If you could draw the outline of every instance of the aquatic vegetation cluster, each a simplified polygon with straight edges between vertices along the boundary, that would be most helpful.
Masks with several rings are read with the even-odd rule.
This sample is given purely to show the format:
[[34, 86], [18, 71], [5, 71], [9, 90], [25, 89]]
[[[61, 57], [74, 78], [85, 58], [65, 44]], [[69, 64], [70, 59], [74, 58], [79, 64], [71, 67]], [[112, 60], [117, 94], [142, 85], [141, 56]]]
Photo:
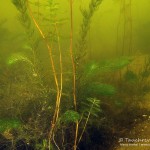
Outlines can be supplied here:
[[[134, 56], [125, 56], [124, 54], [118, 58], [99, 60], [89, 60], [87, 56], [88, 52], [87, 44], [88, 40], [87, 36], [92, 22], [92, 18], [96, 12], [101, 6], [103, 0], [90, 0], [87, 8], [81, 8], [82, 22], [80, 26], [78, 38], [74, 42], [73, 1], [69, 0], [69, 9], [70, 19], [64, 18], [59, 18], [59, 3], [54, 0], [48, 0], [44, 2], [34, 2], [26, 0], [12, 0], [12, 3], [15, 7], [18, 13], [18, 20], [22, 27], [23, 32], [19, 36], [21, 42], [18, 42], [16, 37], [12, 37], [17, 44], [12, 51], [7, 54], [4, 59], [0, 60], [0, 71], [5, 73], [1, 74], [0, 83], [1, 87], [0, 92], [0, 149], [20, 149], [53, 150], [69, 150], [84, 149], [88, 150], [109, 149], [113, 149], [118, 145], [117, 138], [126, 135], [135, 126], [143, 121], [147, 121], [148, 118], [143, 118], [143, 111], [148, 117], [149, 111], [144, 105], [147, 101], [146, 97], [150, 91], [149, 81], [150, 73], [150, 56], [141, 56], [141, 67], [136, 68], [133, 64], [139, 62], [138, 57]], [[68, 38], [63, 38], [62, 25], [69, 21], [70, 28], [68, 31]], [[1, 36], [5, 39], [9, 32], [3, 28], [3, 21], [0, 25], [0, 30]], [[7, 39], [11, 43], [11, 36]], [[4, 41], [0, 39], [0, 43]], [[33, 10], [37, 10], [35, 13]]]

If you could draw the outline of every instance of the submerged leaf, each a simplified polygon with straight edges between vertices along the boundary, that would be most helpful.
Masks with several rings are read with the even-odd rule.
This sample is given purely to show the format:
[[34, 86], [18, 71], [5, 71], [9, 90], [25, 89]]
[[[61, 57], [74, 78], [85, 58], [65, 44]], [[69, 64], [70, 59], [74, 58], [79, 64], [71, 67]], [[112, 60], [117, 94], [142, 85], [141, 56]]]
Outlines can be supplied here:
[[127, 57], [120, 57], [122, 58], [112, 60], [102, 61], [99, 65], [99, 71], [102, 72], [106, 72], [118, 70], [123, 68], [130, 64], [132, 61], [132, 59]]
[[84, 68], [84, 73], [86, 76], [87, 77], [91, 77], [97, 74], [98, 73], [102, 73], [115, 71], [121, 69], [125, 67], [131, 63], [132, 59], [127, 57], [122, 57], [120, 58], [111, 60], [107, 60], [99, 62], [100, 63], [96, 62], [93, 62], [93, 61], [86, 64]]
[[69, 123], [74, 122], [74, 123], [77, 122], [80, 118], [80, 116], [78, 112], [71, 110], [69, 110], [65, 112], [61, 118], [61, 121], [65, 123]]
[[14, 54], [8, 59], [7, 64], [10, 65], [14, 64], [18, 62], [27, 62], [25, 63], [29, 64], [33, 66], [33, 64], [27, 57], [20, 53], [15, 53], [17, 54]]
[[95, 62], [92, 62], [88, 63], [85, 67], [85, 71], [83, 72], [87, 75], [85, 76], [91, 76], [96, 74], [99, 70], [99, 64]]
[[100, 100], [99, 100], [95, 98], [88, 98], [83, 102], [82, 102], [81, 106], [82, 104], [81, 108], [82, 107], [81, 113], [83, 113], [85, 118], [89, 115], [94, 115], [92, 116], [98, 117], [98, 113], [101, 112], [100, 104]]

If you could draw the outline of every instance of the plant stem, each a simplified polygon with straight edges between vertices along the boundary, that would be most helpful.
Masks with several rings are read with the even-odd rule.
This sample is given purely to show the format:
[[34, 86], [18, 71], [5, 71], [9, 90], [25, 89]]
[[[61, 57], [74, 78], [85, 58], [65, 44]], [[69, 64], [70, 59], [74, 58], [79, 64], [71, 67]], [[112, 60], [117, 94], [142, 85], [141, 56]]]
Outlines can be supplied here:
[[[71, 26], [70, 39], [70, 55], [72, 63], [73, 75], [73, 96], [74, 106], [75, 110], [77, 110], [76, 101], [76, 71], [74, 59], [73, 54], [73, 2], [74, 1], [70, 0], [70, 21], [71, 25], [70, 28]], [[76, 122], [75, 133], [74, 146], [74, 150], [76, 150], [77, 146], [78, 129], [78, 121]]]
[[78, 145], [81, 140], [83, 135], [83, 133], [84, 133], [89, 119], [91, 114], [91, 112], [95, 103], [95, 100], [94, 100], [92, 105], [89, 111], [88, 115], [86, 119], [86, 121], [80, 136], [78, 141]]
[[[51, 47], [50, 47], [48, 42], [47, 41], [45, 36], [39, 25], [34, 17], [31, 9], [30, 8], [28, 0], [27, 1], [27, 7], [29, 11], [29, 13], [33, 21], [41, 36], [45, 42], [48, 50], [49, 52], [51, 64], [54, 78], [56, 86], [57, 92], [56, 103], [56, 107], [55, 112], [56, 112], [57, 106], [58, 101], [59, 103], [60, 93], [59, 88], [58, 81], [56, 73], [56, 71], [53, 58], [52, 55], [52, 51]], [[56, 113], [55, 114], [54, 112], [53, 119], [51, 122], [51, 128], [49, 134], [49, 145], [53, 134], [56, 122], [57, 116], [56, 118]]]
[[71, 23], [70, 21], [71, 25], [70, 28], [71, 26], [70, 39], [70, 55], [72, 63], [73, 75], [73, 95], [74, 103], [75, 111], [77, 109], [76, 106], [76, 72], [74, 59], [73, 54], [73, 13], [72, 4], [73, 6], [72, 2], [73, 4], [72, 0], [70, 0], [70, 13]]
[[59, 115], [60, 106], [60, 102], [62, 94], [63, 79], [63, 75], [61, 74], [63, 74], [62, 65], [62, 57], [60, 43], [60, 39], [58, 30], [57, 23], [55, 23], [55, 27], [57, 36], [58, 47], [59, 53], [59, 61], [60, 65], [59, 63], [60, 67], [60, 88], [58, 101], [56, 102], [57, 106], [56, 113], [56, 123]]

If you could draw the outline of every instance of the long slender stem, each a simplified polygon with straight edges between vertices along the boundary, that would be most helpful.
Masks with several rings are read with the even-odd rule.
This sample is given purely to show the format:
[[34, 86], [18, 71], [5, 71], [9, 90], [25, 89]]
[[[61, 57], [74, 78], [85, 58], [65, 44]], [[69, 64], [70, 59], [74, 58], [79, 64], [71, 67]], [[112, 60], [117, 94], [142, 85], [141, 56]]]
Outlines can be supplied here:
[[70, 13], [71, 25], [70, 40], [70, 54], [72, 63], [73, 75], [73, 95], [74, 103], [75, 111], [77, 109], [76, 106], [76, 73], [75, 64], [73, 56], [73, 9], [72, 8], [73, 2], [74, 1], [70, 0]]
[[[54, 78], [56, 86], [57, 91], [56, 104], [56, 108], [57, 106], [57, 102], [59, 101], [60, 93], [59, 88], [58, 81], [56, 73], [56, 71], [53, 58], [52, 55], [52, 50], [48, 43], [46, 38], [44, 34], [39, 25], [34, 17], [31, 9], [30, 8], [28, 0], [27, 1], [27, 7], [29, 11], [29, 13], [33, 21], [41, 36], [45, 42], [46, 45], [49, 52], [50, 60], [52, 68]], [[53, 120], [51, 122], [51, 128], [49, 134], [49, 143], [50, 145], [50, 141], [52, 137], [55, 126], [56, 120], [56, 116], [54, 112]]]
[[91, 114], [91, 112], [95, 103], [95, 100], [94, 100], [92, 105], [89, 111], [88, 115], [86, 119], [86, 121], [84, 125], [83, 129], [79, 138], [78, 143], [78, 145], [81, 140], [83, 135], [83, 133], [84, 133], [88, 122]]
[[[73, 54], [73, 2], [74, 1], [70, 0], [70, 18], [71, 22], [70, 20], [71, 25], [70, 28], [71, 26], [70, 39], [70, 54], [72, 62], [73, 76], [73, 96], [74, 106], [75, 110], [77, 110], [76, 97], [76, 71], [74, 59]], [[74, 150], [78, 149], [77, 148], [77, 144], [78, 132], [78, 128], [79, 126], [78, 121], [76, 122], [75, 133], [74, 146]]]
[[56, 117], [56, 121], [57, 121], [59, 113], [60, 107], [60, 102], [62, 94], [63, 79], [63, 75], [62, 64], [62, 57], [60, 43], [60, 39], [58, 30], [57, 23], [55, 23], [55, 28], [57, 36], [58, 47], [59, 53], [59, 61], [60, 65], [59, 63], [60, 67], [60, 85], [59, 98], [57, 102]]

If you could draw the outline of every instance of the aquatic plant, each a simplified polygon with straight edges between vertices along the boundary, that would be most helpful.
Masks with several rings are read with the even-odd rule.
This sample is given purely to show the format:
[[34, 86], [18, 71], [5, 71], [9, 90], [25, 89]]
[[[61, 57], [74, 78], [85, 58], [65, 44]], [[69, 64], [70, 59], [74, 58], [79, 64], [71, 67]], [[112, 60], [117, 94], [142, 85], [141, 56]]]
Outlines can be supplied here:
[[79, 64], [81, 59], [82, 61], [84, 56], [85, 58], [86, 53], [87, 45], [87, 35], [90, 28], [91, 21], [93, 16], [95, 12], [98, 8], [99, 6], [102, 2], [102, 0], [91, 0], [89, 4], [89, 7], [86, 9], [81, 9], [81, 13], [83, 17], [83, 18], [81, 26], [79, 33], [79, 38], [76, 45], [76, 64]]
[[[52, 72], [53, 74], [56, 87], [56, 92], [57, 90], [56, 97], [56, 109], [54, 109], [54, 114], [52, 118], [50, 130], [48, 136], [49, 136], [49, 140], [51, 141], [52, 135], [53, 137], [54, 128], [55, 126], [54, 125], [57, 121], [59, 113], [59, 108], [61, 96], [62, 86], [62, 68], [61, 55], [61, 51], [59, 43], [59, 35], [57, 27], [57, 25], [55, 22], [55, 28], [57, 32], [57, 39], [59, 47], [60, 59], [61, 76], [60, 77], [61, 83], [60, 88], [58, 84], [58, 79], [56, 73], [56, 69], [54, 64], [54, 60], [53, 60], [51, 48], [48, 41], [46, 36], [38, 24], [38, 23], [34, 17], [28, 1], [24, 0], [22, 1], [14, 0], [12, 1], [18, 10], [19, 10], [20, 14], [20, 20], [24, 27], [27, 32], [28, 41], [29, 40], [31, 45], [27, 47], [29, 47], [29, 49], [33, 50], [33, 55], [32, 59], [33, 63], [30, 63], [36, 65], [33, 67], [38, 67], [37, 66], [37, 59], [35, 53], [35, 47], [31, 47], [32, 45], [35, 46], [34, 42], [36, 38], [36, 36], [34, 40], [34, 35], [31, 33], [35, 33], [31, 31], [32, 27], [31, 25], [30, 27], [31, 20], [34, 22], [35, 26], [38, 30], [41, 36], [46, 44], [47, 48], [49, 52], [51, 65], [52, 67]], [[19, 59], [17, 58], [12, 59], [15, 60], [22, 60], [22, 61], [26, 60], [26, 61], [30, 59], [23, 59], [26, 57], [20, 56]], [[36, 72], [37, 70], [37, 68], [36, 68]], [[38, 73], [38, 76], [40, 76]], [[40, 83], [41, 85], [43, 84], [41, 83]], [[50, 146], [50, 142], [49, 143]]]
[[133, 60], [133, 58], [129, 57], [121, 57], [119, 58], [110, 60], [102, 61], [100, 63], [100, 71], [103, 72], [107, 72], [112, 71], [110, 72], [114, 71], [119, 70], [129, 65]]
[[99, 100], [95, 98], [87, 98], [85, 102], [82, 102], [81, 111], [80, 109], [83, 119], [84, 120], [85, 120], [84, 126], [78, 140], [78, 144], [80, 142], [84, 133], [86, 129], [86, 127], [88, 123], [89, 121], [90, 123], [90, 118], [91, 116], [98, 117], [98, 113], [102, 112], [101, 111], [100, 106], [100, 100]]
[[[67, 40], [69, 47], [62, 39], [60, 25], [65, 19], [59, 20], [58, 16], [59, 4], [52, 0], [41, 2], [39, 0], [35, 2], [26, 0], [14, 0], [12, 1], [19, 13], [18, 16], [19, 20], [23, 27], [25, 34], [19, 37], [24, 39], [17, 50], [12, 54], [8, 56], [7, 62], [7, 66], [9, 70], [9, 79], [6, 100], [12, 103], [7, 105], [8, 107], [6, 113], [11, 116], [20, 117], [23, 121], [23, 125], [21, 129], [16, 128], [17, 132], [15, 141], [22, 140], [25, 144], [32, 145], [36, 149], [74, 149], [74, 150], [78, 149], [78, 145], [82, 143], [82, 138], [90, 143], [91, 129], [97, 128], [101, 135], [102, 134], [110, 131], [111, 137], [117, 136], [122, 124], [121, 113], [124, 114], [129, 107], [131, 113], [138, 107], [134, 107], [140, 98], [149, 92], [149, 69], [148, 60], [145, 64], [143, 69], [138, 72], [134, 71], [130, 67], [132, 64], [133, 59], [128, 57], [122, 57], [115, 59], [111, 59], [96, 61], [95, 60], [91, 61], [86, 58], [87, 50], [87, 37], [92, 21], [92, 17], [100, 5], [103, 0], [90, 0], [89, 3], [88, 8], [81, 8], [82, 21], [79, 33], [78, 41], [74, 41], [74, 37], [73, 24], [73, 0], [70, 0], [70, 36]], [[130, 115], [125, 115], [125, 118], [130, 118], [129, 121], [135, 118]], [[44, 52], [45, 52], [47, 56], [43, 58], [39, 55]], [[128, 120], [123, 122], [128, 125]], [[6, 93], [1, 90], [0, 93]], [[65, 46], [61, 46], [62, 42]], [[75, 42], [77, 46], [73, 46]], [[48, 72], [46, 76], [44, 72]], [[5, 131], [9, 130], [9, 126]]]
[[67, 110], [61, 117], [61, 121], [65, 123], [77, 123], [75, 122], [79, 121], [80, 117], [79, 113], [72, 110]]
[[37, 49], [39, 42], [39, 37], [36, 35], [35, 30], [32, 25], [30, 16], [29, 15], [27, 9], [27, 4], [26, 0], [20, 0], [22, 1], [16, 0], [12, 0], [12, 2], [15, 6], [19, 12], [18, 17], [19, 22], [20, 22], [24, 29], [25, 33], [23, 37], [24, 37], [24, 42], [19, 50], [26, 50], [27, 52], [28, 53], [24, 54], [21, 52], [14, 54], [9, 58], [9, 62], [14, 62], [14, 60], [19, 61], [24, 61], [30, 63], [30, 64], [34, 69], [34, 70], [38, 76], [40, 76], [38, 70], [39, 72], [39, 69], [37, 64], [38, 60], [37, 53]]
[[[116, 72], [128, 66], [133, 60], [132, 58], [128, 57], [122, 57], [120, 58], [96, 62], [91, 61], [84, 65], [84, 66], [82, 69], [82, 71], [79, 76], [80, 81], [78, 82], [80, 83], [78, 86], [79, 92], [78, 90], [80, 97], [78, 98], [81, 98], [81, 95], [85, 95], [83, 96], [83, 100], [87, 98], [87, 96], [91, 96], [90, 97], [94, 95], [95, 96], [111, 96], [116, 94], [117, 92], [117, 87], [116, 89], [115, 85], [111, 85], [110, 83], [105, 83], [105, 77], [102, 75], [109, 72], [110, 73]], [[97, 78], [95, 80], [95, 76], [99, 78]]]
[[0, 133], [2, 133], [6, 131], [7, 130], [15, 129], [19, 128], [22, 124], [19, 119], [15, 119], [9, 118], [11, 119], [7, 118], [3, 118], [5, 119], [0, 119]]
[[112, 85], [99, 83], [93, 83], [93, 85], [92, 83], [88, 89], [87, 89], [89, 94], [92, 95], [96, 95], [107, 96], [114, 95], [116, 92], [116, 90]]
[[[102, 0], [91, 0], [87, 9], [82, 9], [81, 12], [83, 18], [76, 48], [73, 45], [73, 2], [70, 0], [70, 38], [69, 49], [71, 62], [66, 62], [71, 66], [71, 70], [69, 74], [69, 85], [64, 85], [65, 77], [67, 78], [63, 69], [62, 50], [61, 51], [60, 39], [61, 41], [58, 25], [59, 24], [55, 13], [57, 8], [53, 1], [49, 1], [49, 5], [50, 15], [53, 19], [48, 18], [49, 25], [52, 25], [54, 30], [52, 31], [47, 28], [43, 29], [40, 23], [40, 17], [44, 17], [44, 14], [41, 15], [38, 8], [37, 16], [33, 13], [31, 5], [34, 3], [24, 0], [12, 0], [19, 12], [19, 19], [26, 32], [26, 41], [22, 44], [22, 49], [33, 53], [29, 56], [22, 53], [16, 53], [9, 57], [8, 61], [8, 65], [12, 67], [21, 63], [25, 65], [30, 65], [39, 78], [30, 80], [31, 81], [36, 81], [41, 88], [37, 87], [36, 90], [39, 94], [36, 93], [36, 99], [33, 95], [32, 88], [26, 93], [29, 94], [31, 102], [29, 102], [27, 106], [34, 104], [35, 109], [31, 113], [32, 115], [25, 118], [26, 122], [27, 122], [24, 127], [27, 132], [27, 137], [21, 136], [35, 141], [37, 147], [43, 147], [50, 150], [53, 147], [62, 148], [67, 143], [62, 142], [66, 134], [72, 133], [73, 141], [71, 141], [71, 145], [73, 145], [73, 149], [76, 150], [89, 123], [92, 124], [92, 118], [98, 117], [101, 112], [101, 101], [101, 97], [111, 97], [115, 95], [117, 91], [114, 85], [109, 83], [105, 83], [101, 77], [104, 73], [110, 73], [121, 69], [129, 65], [133, 61], [129, 58], [122, 58], [98, 62], [92, 62], [84, 63], [86, 51], [87, 34], [89, 30], [92, 18], [99, 5], [101, 4]], [[47, 88], [43, 83], [40, 77], [37, 53], [39, 35], [43, 41], [48, 51], [51, 68], [50, 73], [52, 73], [53, 79], [51, 79]], [[54, 56], [54, 52], [55, 46], [58, 55]], [[65, 102], [69, 105], [69, 109], [66, 109]], [[41, 129], [41, 123], [43, 123], [43, 129]], [[32, 137], [28, 136], [31, 134], [35, 136]], [[35, 32], [36, 30], [40, 33], [39, 34]], [[40, 7], [39, 3], [36, 7]], [[43, 143], [37, 142], [39, 141], [43, 141]], [[70, 127], [70, 130], [65, 130]], [[39, 136], [38, 137], [39, 131], [41, 131]], [[69, 93], [62, 93], [65, 91]], [[100, 76], [97, 79], [96, 76]], [[48, 78], [44, 79], [48, 81]], [[32, 87], [35, 84], [31, 84]], [[34, 23], [33, 27], [32, 21]], [[38, 100], [37, 102], [33, 100]], [[60, 134], [61, 136], [57, 138]]]
[[[86, 54], [86, 42], [87, 34], [89, 30], [91, 21], [91, 19], [94, 13], [100, 4], [101, 4], [102, 0], [92, 0], [90, 1], [88, 9], [81, 9], [81, 11], [83, 18], [80, 31], [79, 32], [79, 37], [78, 41], [76, 45], [76, 49], [78, 49], [74, 52], [76, 53], [74, 57], [73, 56], [72, 46], [73, 47], [72, 41], [73, 31], [72, 14], [72, 0], [70, 0], [70, 5], [71, 23], [71, 28], [70, 45], [70, 52], [72, 61], [73, 71], [73, 81], [74, 85], [73, 87], [74, 91], [73, 93], [74, 97], [74, 101], [75, 111], [77, 107], [77, 101], [78, 97], [76, 95], [76, 88], [78, 89], [78, 84], [77, 86], [76, 82], [80, 82], [79, 79], [79, 71], [80, 69], [79, 64], [81, 63], [81, 59], [83, 62], [84, 57]], [[74, 150], [76, 150], [77, 146], [77, 142], [78, 132], [79, 125], [77, 121], [76, 126], [76, 128], [74, 146]]]
[[12, 65], [20, 61], [21, 62], [25, 62], [30, 65], [33, 66], [32, 62], [28, 59], [30, 58], [28, 58], [22, 54], [20, 53], [17, 54], [16, 52], [15, 54], [11, 55], [10, 59], [9, 57], [7, 64], [8, 62], [8, 65]]
[[95, 75], [96, 74], [101, 74], [107, 72], [112, 72], [122, 69], [130, 64], [131, 64], [131, 63], [133, 60], [133, 58], [129, 57], [122, 57], [118, 58], [109, 60], [106, 60], [102, 61], [104, 60], [97, 62], [91, 61], [84, 65], [83, 70], [83, 74], [87, 76], [85, 77], [91, 77]]
[[80, 110], [83, 115], [84, 113], [84, 117], [86, 117], [83, 119], [87, 119], [87, 116], [90, 112], [90, 115], [92, 115], [96, 117], [98, 117], [98, 113], [101, 112], [100, 105], [100, 100], [99, 100], [95, 98], [88, 98], [83, 102], [82, 103], [82, 109]]

